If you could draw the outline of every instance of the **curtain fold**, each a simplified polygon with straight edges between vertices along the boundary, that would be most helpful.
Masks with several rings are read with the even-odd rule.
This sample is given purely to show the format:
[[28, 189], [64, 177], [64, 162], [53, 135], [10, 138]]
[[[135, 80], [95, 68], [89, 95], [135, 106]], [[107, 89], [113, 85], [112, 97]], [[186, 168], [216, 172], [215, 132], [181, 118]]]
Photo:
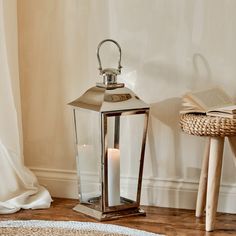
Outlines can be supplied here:
[[0, 0], [0, 214], [12, 213], [17, 211], [22, 208], [24, 209], [49, 208], [52, 200], [48, 191], [43, 187], [39, 185], [36, 178], [32, 172], [24, 166], [22, 155], [22, 145], [20, 103], [19, 78], [18, 70], [17, 35], [17, 21], [16, 0]]

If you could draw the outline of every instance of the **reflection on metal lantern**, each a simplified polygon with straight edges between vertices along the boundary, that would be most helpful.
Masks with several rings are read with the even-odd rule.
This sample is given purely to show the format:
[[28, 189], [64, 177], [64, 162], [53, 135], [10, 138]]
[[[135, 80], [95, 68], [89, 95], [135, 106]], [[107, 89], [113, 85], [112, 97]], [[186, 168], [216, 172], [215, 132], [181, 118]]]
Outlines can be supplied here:
[[[97, 54], [100, 73], [103, 77], [103, 83], [97, 83], [96, 87], [89, 88], [81, 97], [68, 104], [72, 106], [73, 114], [75, 135], [77, 168], [79, 188], [79, 204], [73, 209], [100, 220], [105, 220], [123, 217], [133, 215], [145, 215], [144, 211], [140, 209], [140, 202], [142, 178], [146, 137], [149, 111], [149, 106], [141, 100], [129, 89], [122, 83], [117, 83], [117, 75], [121, 73], [121, 49], [119, 45], [116, 41], [109, 39], [105, 39], [98, 45]], [[118, 69], [102, 68], [99, 52], [101, 45], [106, 42], [112, 42], [119, 48], [119, 58]]]

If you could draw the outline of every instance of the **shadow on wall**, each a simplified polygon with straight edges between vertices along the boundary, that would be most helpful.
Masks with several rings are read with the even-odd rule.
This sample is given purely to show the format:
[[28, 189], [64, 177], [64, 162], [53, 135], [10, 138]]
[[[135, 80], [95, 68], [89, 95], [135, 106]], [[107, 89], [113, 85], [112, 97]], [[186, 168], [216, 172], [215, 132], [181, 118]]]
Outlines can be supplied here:
[[[173, 147], [173, 151], [174, 155], [171, 161], [175, 178], [183, 178], [184, 175], [183, 170], [183, 161], [181, 157], [181, 145], [179, 121], [179, 112], [181, 109], [182, 103], [182, 99], [179, 97], [172, 97], [156, 103], [152, 103], [150, 113], [151, 115], [149, 124], [148, 135], [150, 150], [151, 164], [154, 177], [158, 176], [157, 175], [157, 170], [158, 162], [157, 155], [158, 151], [155, 144], [155, 138], [154, 131], [158, 129], [158, 127], [153, 127], [153, 118], [158, 120], [165, 125], [171, 130], [171, 139], [173, 140], [168, 140], [168, 143], [172, 143]], [[188, 86], [190, 90], [200, 89], [212, 84], [212, 77], [210, 67], [208, 62], [204, 56], [198, 53], [194, 54], [192, 59], [193, 65], [193, 74], [189, 76]], [[179, 200], [180, 198], [178, 188], [176, 191], [172, 191], [169, 197], [168, 201], [175, 202], [176, 206], [173, 207], [179, 207]], [[148, 202], [153, 203], [158, 202], [158, 199], [155, 199], [158, 196], [153, 197], [149, 191]], [[160, 196], [159, 194], [158, 198], [166, 198], [166, 196]], [[195, 171], [200, 174], [200, 169]], [[187, 87], [184, 84], [183, 87]], [[175, 196], [172, 196], [174, 192]], [[171, 83], [169, 86], [171, 87]]]
[[[181, 98], [175, 97], [174, 98], [170, 98], [157, 103], [151, 104], [151, 108], [150, 112], [151, 116], [157, 119], [170, 128], [171, 130], [174, 147], [175, 154], [172, 161], [172, 164], [175, 165], [175, 176], [181, 176], [181, 168], [177, 167], [182, 165], [181, 164], [177, 154], [179, 150], [180, 145], [179, 140], [179, 127], [178, 122], [179, 116], [179, 112], [181, 108]], [[153, 126], [152, 119], [150, 119], [148, 135], [149, 140], [150, 144], [150, 152], [152, 161], [153, 171], [154, 176], [157, 176], [157, 171], [155, 168], [157, 165], [155, 157], [157, 156], [156, 153], [154, 141], [154, 137], [155, 137], [153, 132], [154, 128]]]

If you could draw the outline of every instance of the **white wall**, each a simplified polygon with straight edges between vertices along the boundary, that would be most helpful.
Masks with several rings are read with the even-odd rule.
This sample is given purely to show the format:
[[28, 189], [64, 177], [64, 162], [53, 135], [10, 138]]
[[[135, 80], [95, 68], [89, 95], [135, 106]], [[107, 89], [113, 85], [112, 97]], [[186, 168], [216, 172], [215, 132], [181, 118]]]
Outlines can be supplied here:
[[[54, 195], [72, 197], [76, 196], [75, 167], [71, 115], [66, 104], [79, 96], [89, 87], [93, 86], [98, 78], [96, 55], [95, 51], [98, 43], [105, 38], [113, 38], [120, 43], [123, 53], [122, 61], [123, 69], [121, 78], [138, 96], [151, 105], [151, 114], [145, 163], [142, 203], [155, 205], [188, 208], [194, 208], [204, 143], [204, 138], [188, 136], [180, 132], [178, 122], [178, 113], [181, 103], [180, 96], [188, 90], [203, 88], [215, 84], [222, 86], [235, 100], [236, 94], [236, 28], [236, 0], [148, 0], [104, 0], [100, 1], [76, 0], [44, 0], [40, 1], [20, 0], [18, 4], [20, 52], [20, 67], [23, 119], [25, 164], [30, 165], [42, 182], [47, 185]], [[222, 184], [219, 208], [221, 211], [236, 212], [236, 174], [231, 151], [226, 141], [224, 160]], [[107, 63], [110, 58], [116, 58], [115, 51], [108, 58], [103, 54]], [[116, 66], [116, 59], [111, 60]]]

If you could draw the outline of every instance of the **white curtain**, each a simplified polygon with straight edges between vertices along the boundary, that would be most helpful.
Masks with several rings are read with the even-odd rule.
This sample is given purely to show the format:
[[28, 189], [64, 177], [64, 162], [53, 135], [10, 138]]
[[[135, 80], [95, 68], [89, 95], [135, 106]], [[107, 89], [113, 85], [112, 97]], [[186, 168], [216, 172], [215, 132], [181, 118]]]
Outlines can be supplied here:
[[22, 146], [21, 117], [19, 84], [18, 69], [17, 36], [17, 5], [16, 0], [0, 0], [0, 213], [3, 214], [15, 212], [22, 208], [24, 209], [49, 208], [52, 200], [47, 190], [43, 187], [39, 185], [36, 178], [31, 171], [26, 168], [23, 163]]

